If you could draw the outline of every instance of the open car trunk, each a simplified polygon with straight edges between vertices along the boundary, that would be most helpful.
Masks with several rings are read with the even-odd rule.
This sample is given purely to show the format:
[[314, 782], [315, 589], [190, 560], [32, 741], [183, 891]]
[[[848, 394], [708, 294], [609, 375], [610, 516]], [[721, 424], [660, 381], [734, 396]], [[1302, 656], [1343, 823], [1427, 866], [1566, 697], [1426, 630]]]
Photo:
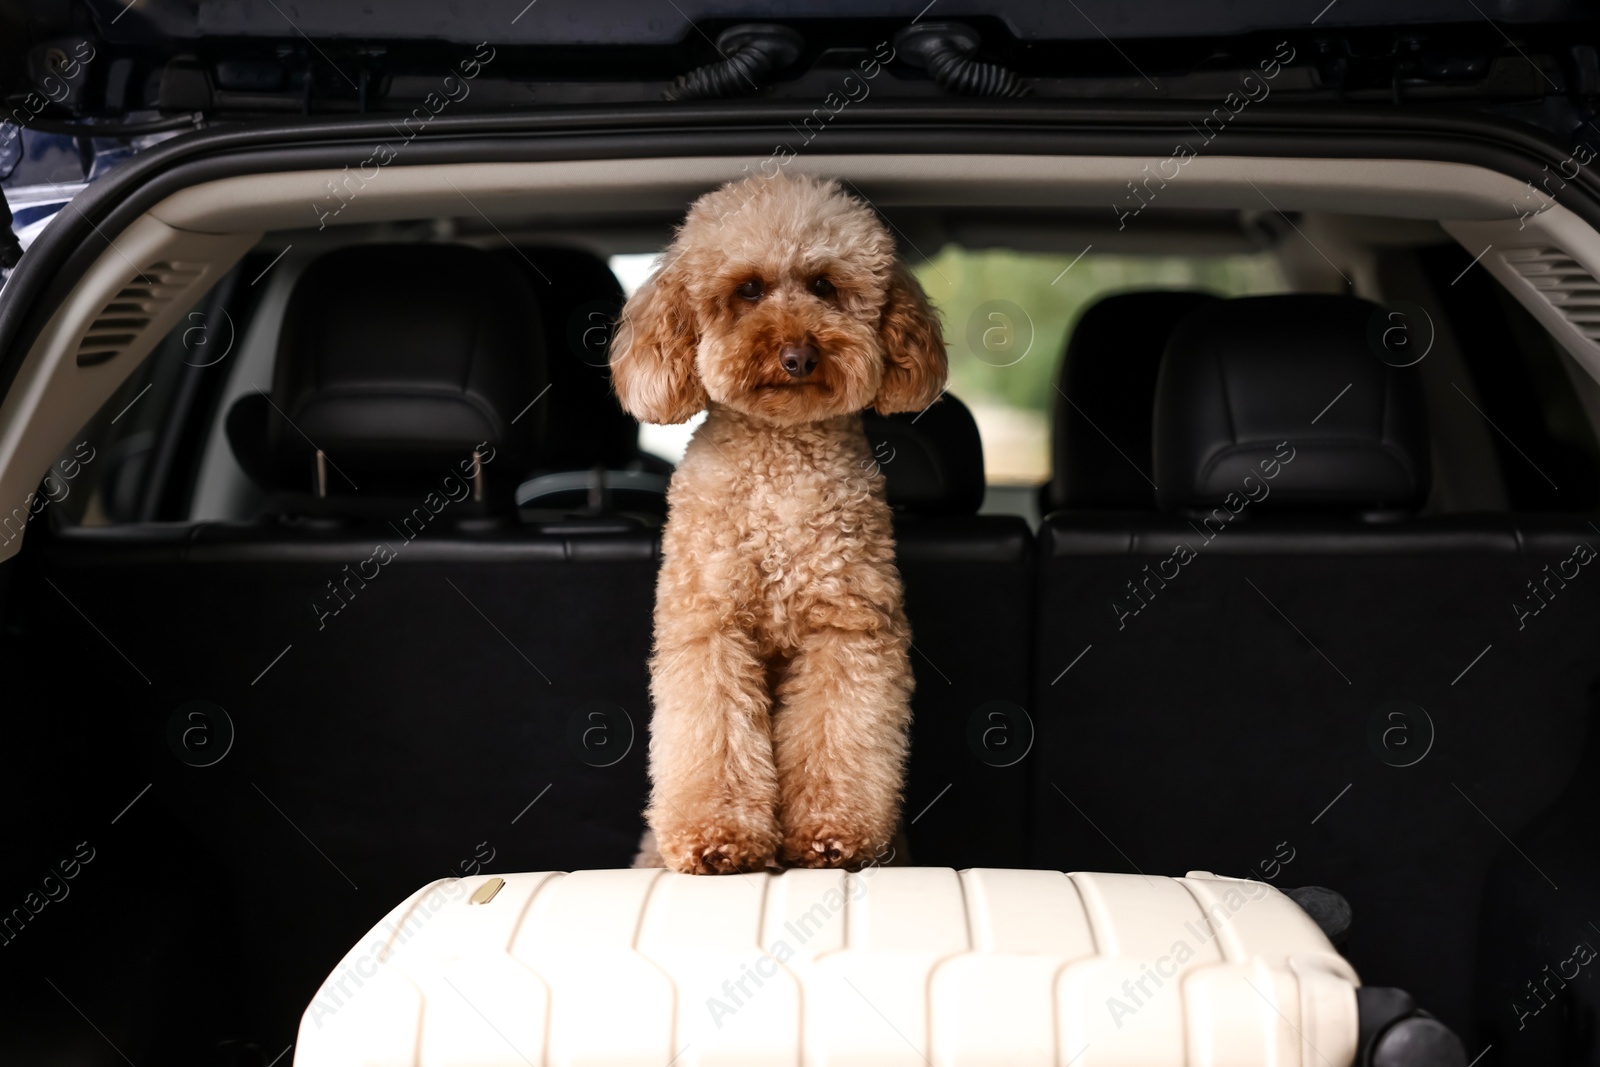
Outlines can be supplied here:
[[[1587, 4], [1276, 5], [838, 6], [637, 5], [579, 13], [548, 2], [517, 11], [428, 5], [0, 4], [0, 185], [14, 222], [0, 237], [0, 649], [10, 733], [0, 752], [9, 859], [0, 871], [0, 936], [8, 983], [0, 1060], [35, 1063], [287, 1063], [305, 1009], [358, 939], [433, 879], [628, 867], [643, 829], [650, 706], [647, 665], [666, 488], [687, 431], [639, 424], [614, 403], [605, 356], [617, 316], [694, 198], [728, 180], [818, 174], [872, 205], [944, 317], [952, 386], [927, 412], [865, 422], [894, 515], [917, 685], [903, 824], [911, 864], [1171, 877], [1195, 871], [1342, 894], [1354, 916], [1338, 948], [1368, 987], [1403, 987], [1485, 1063], [1597, 1063], [1600, 759], [1591, 728], [1600, 660], [1600, 584], [1585, 577], [1600, 540], [1600, 212], [1597, 27]], [[390, 419], [383, 442], [322, 448], [283, 414], [318, 384], [406, 391], [458, 355], [473, 370], [495, 437], [445, 456], [424, 449], [426, 420]], [[1197, 488], [1217, 422], [1285, 445], [1270, 457], [1315, 491], [1209, 498]], [[1377, 506], [1326, 487], [1368, 478], [1381, 459], [1404, 475]], [[364, 380], [335, 380], [337, 355], [378, 352]], [[1201, 348], [1228, 373], [1176, 379]]]

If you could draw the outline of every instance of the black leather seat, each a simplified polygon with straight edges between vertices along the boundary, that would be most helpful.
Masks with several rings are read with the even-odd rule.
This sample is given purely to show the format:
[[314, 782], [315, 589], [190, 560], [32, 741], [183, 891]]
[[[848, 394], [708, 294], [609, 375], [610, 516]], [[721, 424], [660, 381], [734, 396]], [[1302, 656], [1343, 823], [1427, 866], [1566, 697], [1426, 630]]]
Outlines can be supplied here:
[[1173, 329], [1189, 312], [1219, 299], [1201, 291], [1159, 290], [1109, 294], [1085, 310], [1072, 330], [1060, 366], [1052, 408], [1052, 477], [1044, 488], [1043, 511], [1061, 508], [1143, 510], [1154, 508], [1149, 472], [1152, 404], [1161, 354]]
[[518, 491], [518, 504], [532, 513], [555, 514], [574, 511], [639, 513], [660, 518], [666, 514], [665, 490], [673, 465], [639, 448], [639, 424], [620, 407], [611, 389], [608, 360], [610, 337], [625, 300], [623, 289], [606, 263], [587, 250], [552, 245], [500, 249], [495, 255], [522, 273], [542, 308], [549, 395], [540, 402], [545, 418], [536, 465]]
[[521, 272], [541, 307], [550, 394], [545, 400], [560, 399], [547, 405], [542, 465], [555, 470], [586, 469], [598, 465], [621, 471], [639, 459], [637, 422], [620, 408], [610, 388], [608, 357], [611, 332], [624, 304], [624, 290], [605, 262], [585, 249], [551, 246], [527, 246], [497, 250], [496, 257]]
[[[226, 901], [218, 943], [272, 946], [245, 968], [226, 969], [247, 1032], [292, 1040], [299, 1015], [333, 964], [393, 903], [432, 879], [475, 871], [627, 866], [643, 829], [650, 631], [658, 543], [652, 530], [616, 533], [430, 530], [411, 542], [358, 527], [252, 526], [209, 524], [172, 531], [112, 527], [84, 528], [41, 542], [40, 567], [72, 605], [41, 584], [39, 626], [67, 634], [91, 617], [150, 684], [108, 648], [105, 669], [83, 673], [83, 646], [67, 645], [36, 667], [47, 677], [78, 676], [75, 699], [137, 724], [117, 772], [155, 785], [143, 803], [166, 811], [206, 862], [206, 892]], [[173, 748], [172, 716], [194, 699], [225, 708], [234, 732], [231, 751], [212, 767], [185, 766]], [[220, 737], [221, 726], [203, 719], [201, 736]]]
[[1470, 1036], [1470, 990], [1480, 897], [1491, 862], [1571, 782], [1589, 712], [1600, 582], [1576, 577], [1595, 530], [1578, 518], [1497, 515], [1418, 517], [1428, 490], [1428, 437], [1412, 369], [1392, 369], [1372, 355], [1366, 333], [1376, 306], [1349, 297], [1296, 295], [1237, 299], [1198, 308], [1174, 332], [1162, 362], [1154, 410], [1153, 469], [1163, 513], [1056, 512], [1040, 528], [1039, 628], [1034, 683], [1040, 734], [1034, 786], [1033, 859], [1039, 866], [1177, 874], [1193, 868], [1338, 889], [1356, 916], [1346, 951], [1368, 983], [1404, 987], [1459, 1032]]
[[[235, 414], [233, 441], [275, 496], [284, 521], [72, 528], [36, 542], [40, 567], [76, 608], [43, 586], [41, 626], [82, 626], [76, 607], [111, 635], [139, 672], [104, 670], [83, 679], [79, 699], [141, 723], [137, 775], [209, 859], [231, 941], [273, 947], [234, 975], [243, 1031], [292, 1041], [299, 1014], [336, 959], [397, 900], [430, 880], [475, 869], [522, 870], [627, 866], [643, 829], [651, 608], [658, 553], [656, 532], [624, 524], [518, 526], [509, 510], [526, 465], [539, 462], [539, 406], [521, 413], [542, 387], [544, 329], [524, 279], [486, 252], [430, 245], [332, 252], [306, 272], [291, 298], [271, 404]], [[236, 733], [230, 752], [212, 767], [185, 766], [170, 748], [168, 718], [192, 699], [224, 707]], [[481, 440], [496, 448], [479, 511], [507, 511], [501, 519], [455, 522], [475, 509], [460, 467]], [[326, 498], [314, 494], [315, 451], [293, 428], [298, 425], [360, 489], [341, 484], [333, 468]], [[65, 646], [45, 671], [82, 672]]]
[[528, 406], [545, 387], [544, 333], [539, 306], [523, 278], [487, 253], [461, 245], [359, 245], [328, 253], [309, 266], [297, 283], [284, 314], [270, 396], [254, 392], [237, 401], [227, 417], [230, 443], [248, 475], [275, 494], [274, 509], [329, 514], [376, 513], [426, 493], [483, 450], [482, 483], [454, 514], [510, 509], [513, 492], [544, 434], [548, 407]]
[[866, 432], [885, 476], [888, 499], [895, 512], [897, 556], [914, 643], [912, 658], [916, 679], [912, 741], [905, 808], [913, 861], [921, 865], [1018, 866], [1026, 859], [1028, 766], [1033, 730], [1028, 695], [1033, 585], [1031, 529], [1019, 516], [977, 515], [985, 493], [982, 445], [970, 411], [949, 393], [943, 400], [918, 415], [866, 416]]
[[[1367, 329], [1383, 310], [1367, 301], [1331, 296], [1254, 297], [1211, 304], [1189, 314], [1173, 331], [1157, 378], [1153, 416], [1153, 477], [1158, 501], [1165, 511], [1206, 511], [1224, 504], [1230, 494], [1251, 492], [1250, 478], [1270, 493], [1267, 512], [1291, 506], [1328, 512], [1386, 508], [1414, 511], [1425, 502], [1430, 485], [1426, 421], [1416, 376], [1396, 373], [1366, 345]], [[1280, 442], [1303, 453], [1292, 464], [1282, 461]], [[1263, 484], [1269, 464], [1281, 474]]]

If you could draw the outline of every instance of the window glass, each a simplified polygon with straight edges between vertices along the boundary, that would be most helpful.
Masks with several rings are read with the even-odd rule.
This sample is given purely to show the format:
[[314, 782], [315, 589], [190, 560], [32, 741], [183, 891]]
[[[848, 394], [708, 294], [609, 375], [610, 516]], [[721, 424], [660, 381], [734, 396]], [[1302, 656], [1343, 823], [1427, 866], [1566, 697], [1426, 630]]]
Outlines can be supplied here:
[[1276, 259], [1269, 254], [1190, 256], [1112, 255], [1046, 255], [1003, 250], [967, 250], [951, 244], [913, 270], [943, 315], [950, 360], [950, 390], [972, 409], [983, 441], [987, 479], [992, 484], [1039, 484], [1049, 478], [1049, 416], [1058, 368], [1070, 330], [1083, 310], [1103, 296], [1120, 290], [1197, 288], [1228, 296], [1281, 292], [1288, 288]]

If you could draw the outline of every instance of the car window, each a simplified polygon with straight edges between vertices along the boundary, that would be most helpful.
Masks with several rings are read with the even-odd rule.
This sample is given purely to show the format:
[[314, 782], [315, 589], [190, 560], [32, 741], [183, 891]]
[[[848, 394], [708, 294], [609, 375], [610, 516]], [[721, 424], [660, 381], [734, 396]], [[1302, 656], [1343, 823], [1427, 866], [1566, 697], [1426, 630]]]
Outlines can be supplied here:
[[1276, 258], [1268, 253], [1221, 255], [1046, 255], [1007, 250], [972, 250], [950, 245], [913, 269], [926, 290], [943, 313], [950, 358], [950, 390], [971, 407], [982, 437], [988, 482], [996, 485], [1039, 484], [1049, 478], [1049, 416], [1057, 373], [1070, 330], [1084, 309], [1109, 293], [1126, 290], [1176, 288], [1207, 290], [1226, 297], [1287, 291], [1288, 286]]

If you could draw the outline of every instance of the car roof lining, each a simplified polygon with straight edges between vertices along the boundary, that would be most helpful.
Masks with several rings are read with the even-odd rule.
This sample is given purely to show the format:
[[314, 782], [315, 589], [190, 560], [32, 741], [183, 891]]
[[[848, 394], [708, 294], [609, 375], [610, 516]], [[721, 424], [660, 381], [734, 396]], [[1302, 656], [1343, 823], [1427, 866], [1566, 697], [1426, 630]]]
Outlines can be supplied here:
[[[783, 170], [839, 177], [880, 208], [967, 206], [1017, 208], [1095, 207], [1118, 219], [1112, 207], [1120, 202], [1131, 227], [1141, 205], [1222, 210], [1256, 206], [1271, 210], [1369, 214], [1396, 218], [1489, 220], [1507, 217], [1509, 203], [1527, 192], [1516, 180], [1473, 165], [1432, 161], [1206, 156], [1154, 161], [1147, 157], [908, 153], [792, 156]], [[594, 214], [617, 209], [673, 215], [706, 189], [745, 175], [777, 173], [778, 156], [753, 164], [746, 157], [690, 157], [437, 164], [381, 167], [303, 170], [228, 177], [181, 189], [150, 209], [150, 214], [175, 228], [203, 232], [292, 229], [406, 218], [480, 215], [512, 221], [527, 212], [532, 197], [541, 215]], [[1241, 189], [1255, 188], [1241, 203]]]
[[[672, 214], [708, 188], [745, 174], [775, 173], [779, 163], [735, 156], [377, 166], [367, 178], [349, 168], [284, 171], [222, 178], [182, 189], [166, 197], [120, 232], [74, 285], [32, 344], [10, 391], [0, 403], [0, 499], [25, 500], [57, 456], [182, 317], [267, 231], [457, 216], [516, 221], [536, 197], [539, 215], [591, 214], [614, 210]], [[1600, 234], [1568, 209], [1550, 202], [1532, 217], [1519, 216], [1516, 204], [1528, 202], [1527, 184], [1482, 167], [1438, 161], [1193, 156], [1178, 163], [1143, 156], [888, 154], [792, 156], [789, 170], [840, 177], [882, 210], [959, 207], [1050, 210], [1099, 207], [1123, 228], [1139, 225], [1135, 208], [1270, 211], [1437, 221], [1472, 253], [1489, 245], [1480, 260], [1540, 320], [1593, 378], [1600, 379], [1600, 349], [1516, 269], [1504, 253], [1537, 248], [1558, 248], [1593, 275], [1600, 276]], [[138, 275], [158, 264], [181, 264], [190, 279], [179, 295], [156, 308], [137, 337], [104, 363], [79, 367], [75, 354], [94, 320]], [[0, 544], [0, 561], [17, 552], [21, 537]], [[1106, 194], [1127, 189], [1120, 209]]]

